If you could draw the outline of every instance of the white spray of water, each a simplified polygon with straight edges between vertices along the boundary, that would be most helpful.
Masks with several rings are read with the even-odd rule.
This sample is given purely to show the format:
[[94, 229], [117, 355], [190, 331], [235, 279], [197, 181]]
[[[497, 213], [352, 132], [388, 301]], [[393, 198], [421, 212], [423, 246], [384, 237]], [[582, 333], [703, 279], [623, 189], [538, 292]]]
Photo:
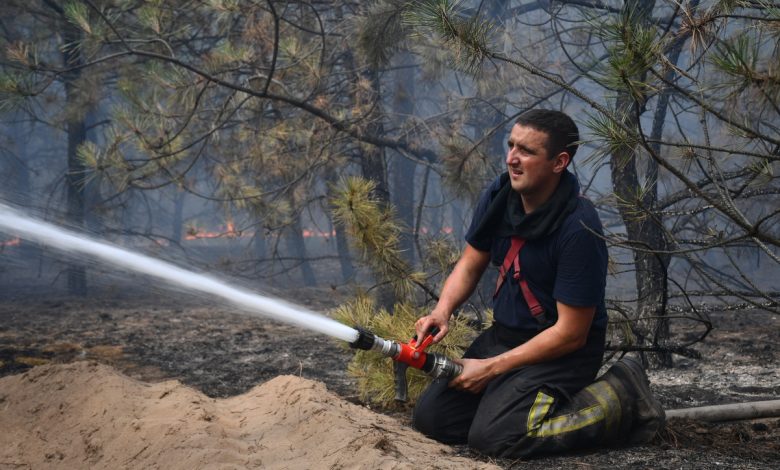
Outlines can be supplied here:
[[129, 251], [104, 241], [100, 241], [22, 214], [0, 202], [0, 230], [30, 240], [69, 252], [75, 252], [91, 256], [113, 265], [159, 278], [171, 283], [185, 288], [210, 294], [228, 301], [240, 307], [248, 313], [259, 314], [331, 336], [349, 342], [354, 342], [358, 336], [358, 332], [352, 328], [299, 306], [258, 294], [229, 285], [212, 277], [192, 272], [163, 261]]

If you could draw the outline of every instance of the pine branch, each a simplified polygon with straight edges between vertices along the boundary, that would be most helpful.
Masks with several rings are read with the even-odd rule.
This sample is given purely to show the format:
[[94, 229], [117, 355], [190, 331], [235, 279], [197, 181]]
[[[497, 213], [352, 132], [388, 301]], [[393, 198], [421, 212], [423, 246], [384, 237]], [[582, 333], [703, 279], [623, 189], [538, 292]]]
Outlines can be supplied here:
[[346, 227], [351, 239], [364, 260], [378, 277], [392, 284], [397, 294], [402, 298], [408, 297], [415, 285], [423, 290], [431, 298], [438, 299], [437, 295], [423, 281], [425, 277], [424, 273], [414, 272], [403, 258], [399, 247], [400, 229], [390, 208], [382, 208], [381, 204], [373, 196], [376, 183], [359, 177], [351, 177], [342, 181], [339, 188], [334, 191], [335, 197], [332, 203], [335, 219]]

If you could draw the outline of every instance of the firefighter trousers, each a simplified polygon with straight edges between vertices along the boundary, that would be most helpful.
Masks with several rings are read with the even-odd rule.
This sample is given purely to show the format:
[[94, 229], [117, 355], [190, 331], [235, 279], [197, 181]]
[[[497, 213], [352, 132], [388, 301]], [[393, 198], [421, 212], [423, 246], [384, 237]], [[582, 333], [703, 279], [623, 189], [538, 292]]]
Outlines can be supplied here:
[[[624, 409], [631, 403], [619, 397], [626, 394], [615, 380], [593, 382], [601, 365], [603, 355], [605, 335], [604, 331], [592, 331], [585, 346], [578, 351], [545, 363], [515, 369], [492, 380], [481, 394], [474, 394], [449, 388], [447, 379], [439, 379], [432, 382], [419, 398], [413, 414], [413, 426], [427, 436], [448, 444], [466, 444], [488, 455], [507, 458], [514, 458], [546, 453], [556, 453], [614, 443], [627, 433], [629, 424], [623, 417], [632, 411]], [[477, 338], [464, 354], [464, 358], [486, 358], [500, 354], [521, 344], [532, 337], [533, 333], [510, 330], [495, 323]]]

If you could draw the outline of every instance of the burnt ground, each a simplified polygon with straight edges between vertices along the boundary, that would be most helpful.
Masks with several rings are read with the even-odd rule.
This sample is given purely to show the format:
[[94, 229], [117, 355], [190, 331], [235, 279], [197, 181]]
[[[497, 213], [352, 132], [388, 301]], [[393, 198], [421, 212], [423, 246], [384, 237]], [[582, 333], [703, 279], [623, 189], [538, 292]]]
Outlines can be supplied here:
[[[327, 387], [349, 401], [357, 402], [353, 380], [344, 373], [351, 355], [336, 340], [262, 318], [238, 314], [231, 307], [180, 293], [146, 292], [114, 288], [83, 299], [62, 296], [4, 292], [0, 301], [0, 376], [19, 373], [36, 365], [92, 359], [107, 363], [132, 377], [146, 381], [177, 379], [215, 398], [239, 394], [279, 374], [295, 374], [326, 383]], [[702, 355], [702, 359], [675, 358], [676, 368], [650, 371], [651, 385], [666, 409], [780, 398], [780, 319], [768, 313], [713, 314], [715, 329], [705, 341], [694, 346]], [[612, 449], [522, 461], [497, 461], [504, 468], [705, 468], [780, 468], [780, 417], [760, 420], [715, 424], [673, 420], [652, 444], [632, 448]], [[346, 299], [347, 292], [327, 289], [298, 289], [290, 295], [294, 301], [322, 312]], [[400, 405], [396, 410], [384, 411], [408, 422], [409, 411]], [[459, 449], [463, 455], [480, 460], [485, 459], [464, 447]]]

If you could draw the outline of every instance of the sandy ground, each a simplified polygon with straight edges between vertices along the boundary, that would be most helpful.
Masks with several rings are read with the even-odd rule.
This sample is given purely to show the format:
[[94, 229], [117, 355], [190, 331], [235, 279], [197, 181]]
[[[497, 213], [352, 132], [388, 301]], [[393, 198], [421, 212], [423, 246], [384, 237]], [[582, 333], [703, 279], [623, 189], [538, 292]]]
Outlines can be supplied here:
[[[0, 468], [432, 468], [485, 468], [494, 463], [500, 468], [742, 468], [751, 469], [780, 468], [780, 418], [721, 424], [675, 421], [650, 445], [623, 449], [599, 449], [585, 453], [520, 461], [494, 461], [462, 447], [450, 448], [431, 441], [409, 429], [409, 409], [403, 405], [378, 413], [356, 400], [353, 380], [344, 373], [350, 356], [334, 340], [290, 326], [238, 314], [230, 308], [190, 296], [116, 290], [87, 299], [9, 294], [0, 299], [0, 427], [8, 432], [0, 433]], [[695, 345], [702, 359], [676, 358], [676, 368], [650, 371], [652, 387], [667, 408], [780, 398], [780, 318], [755, 312], [712, 316], [716, 329], [705, 342]], [[321, 312], [343, 300], [338, 292], [298, 290], [295, 300]]]
[[[280, 469], [330, 468], [380, 469], [421, 468], [475, 469], [475, 462], [453, 455], [452, 449], [420, 436], [394, 419], [349, 403], [330, 393], [322, 383], [287, 375], [277, 377], [241, 395], [225, 399], [212, 399], [176, 381], [146, 384], [118, 373], [113, 368], [92, 361], [36, 367], [26, 373], [0, 379], [0, 429], [14, 430], [0, 434], [0, 468], [87, 468], [102, 469], [135, 468], [189, 469], [202, 468], [257, 468]], [[499, 468], [481, 463], [478, 468]]]

